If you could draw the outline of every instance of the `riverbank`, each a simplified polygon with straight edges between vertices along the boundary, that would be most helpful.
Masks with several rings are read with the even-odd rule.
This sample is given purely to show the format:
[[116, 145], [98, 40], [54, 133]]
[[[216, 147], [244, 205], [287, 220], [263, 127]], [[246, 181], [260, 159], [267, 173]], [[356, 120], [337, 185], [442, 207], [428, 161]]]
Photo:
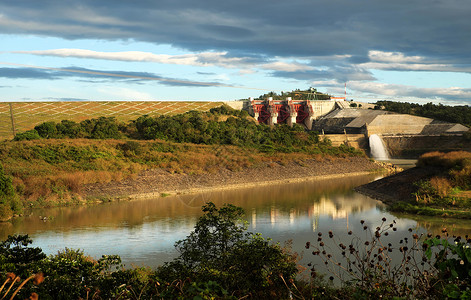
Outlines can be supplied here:
[[407, 170], [355, 188], [355, 190], [370, 197], [381, 201], [387, 205], [391, 211], [422, 215], [467, 219], [471, 219], [471, 202], [469, 190], [469, 152], [451, 152], [446, 154], [438, 152], [422, 155], [415, 167]]
[[85, 199], [97, 199], [101, 201], [109, 201], [122, 199], [133, 200], [131, 199], [153, 198], [172, 195], [195, 193], [200, 193], [209, 191], [235, 189], [288, 183], [337, 178], [362, 175], [381, 170], [384, 167], [365, 157], [327, 158], [321, 160], [311, 159], [302, 161], [280, 162], [266, 162], [240, 170], [232, 171], [226, 168], [220, 168], [211, 172], [199, 174], [184, 174], [172, 173], [163, 169], [154, 169], [142, 171], [136, 178], [130, 178], [117, 182], [90, 184], [84, 186], [82, 194]]

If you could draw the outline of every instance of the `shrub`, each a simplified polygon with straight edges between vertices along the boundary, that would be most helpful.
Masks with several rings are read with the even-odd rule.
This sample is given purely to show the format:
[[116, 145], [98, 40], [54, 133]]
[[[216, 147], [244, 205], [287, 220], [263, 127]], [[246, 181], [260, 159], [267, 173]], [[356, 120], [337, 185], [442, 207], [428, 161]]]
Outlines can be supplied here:
[[293, 256], [288, 253], [280, 246], [264, 239], [259, 235], [246, 232], [246, 223], [240, 220], [244, 210], [232, 205], [226, 205], [218, 209], [213, 203], [209, 202], [203, 208], [204, 215], [198, 220], [194, 230], [185, 240], [178, 241], [175, 245], [181, 255], [173, 261], [164, 265], [157, 270], [157, 275], [169, 282], [188, 277], [191, 281], [202, 282], [214, 281], [224, 288], [238, 295], [251, 295], [256, 298], [281, 297], [287, 297], [288, 291], [283, 281], [293, 280], [297, 270]]
[[42, 138], [56, 138], [58, 137], [57, 132], [57, 130], [55, 122], [51, 121], [50, 122], [46, 122], [36, 126], [34, 128]]
[[33, 130], [29, 130], [25, 132], [21, 133], [17, 133], [14, 138], [14, 141], [33, 140], [40, 139], [41, 137], [38, 132], [34, 129]]
[[12, 216], [14, 212], [16, 213], [20, 213], [22, 209], [22, 205], [20, 200], [18, 196], [15, 192], [15, 190], [12, 184], [12, 178], [6, 175], [4, 171], [3, 167], [0, 163], [0, 221], [8, 220]]

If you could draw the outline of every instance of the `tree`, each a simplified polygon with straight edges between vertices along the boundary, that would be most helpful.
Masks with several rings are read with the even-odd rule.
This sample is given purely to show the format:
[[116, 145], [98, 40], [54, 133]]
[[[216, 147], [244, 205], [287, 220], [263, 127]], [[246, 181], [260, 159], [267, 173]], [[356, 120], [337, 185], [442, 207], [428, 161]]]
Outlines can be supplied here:
[[264, 239], [261, 235], [247, 232], [247, 223], [241, 219], [244, 213], [242, 208], [227, 204], [218, 209], [213, 203], [209, 202], [201, 208], [205, 214], [197, 221], [193, 232], [185, 239], [177, 242], [175, 246], [180, 254], [174, 261], [166, 264], [158, 269], [157, 273], [160, 278], [170, 281], [187, 277], [196, 282], [207, 282], [212, 281], [216, 282], [226, 289], [243, 294], [251, 294], [257, 298], [264, 298], [275, 295], [286, 298], [288, 291], [283, 283], [295, 278], [297, 270], [294, 258], [278, 244], [274, 244], [269, 240]]
[[41, 137], [46, 138], [56, 138], [57, 136], [57, 130], [55, 122], [51, 121], [50, 122], [46, 122], [36, 126], [34, 128]]

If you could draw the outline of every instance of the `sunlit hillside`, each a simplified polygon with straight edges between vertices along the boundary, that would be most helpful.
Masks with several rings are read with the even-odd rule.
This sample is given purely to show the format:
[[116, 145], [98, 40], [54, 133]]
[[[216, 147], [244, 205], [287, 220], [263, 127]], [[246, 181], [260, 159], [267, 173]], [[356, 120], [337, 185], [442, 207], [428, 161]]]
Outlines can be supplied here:
[[214, 107], [220, 106], [222, 102], [169, 101], [121, 101], [117, 102], [111, 101], [89, 102], [76, 101], [74, 102], [6, 102], [0, 103], [0, 140], [14, 138], [13, 130], [17, 133], [26, 131], [34, 128], [34, 126], [47, 121], [52, 121], [59, 122], [65, 119], [78, 122], [88, 119], [102, 117], [100, 116], [114, 117], [119, 121], [128, 121], [136, 119], [143, 115], [156, 116], [164, 114], [173, 115], [186, 112], [191, 110], [206, 111]]

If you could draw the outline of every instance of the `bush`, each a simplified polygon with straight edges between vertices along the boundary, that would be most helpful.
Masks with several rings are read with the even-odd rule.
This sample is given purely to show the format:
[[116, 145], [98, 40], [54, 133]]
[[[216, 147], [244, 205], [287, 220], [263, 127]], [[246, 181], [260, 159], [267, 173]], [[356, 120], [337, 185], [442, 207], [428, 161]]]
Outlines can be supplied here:
[[21, 202], [15, 192], [14, 188], [12, 184], [12, 178], [4, 173], [3, 167], [0, 163], [0, 221], [8, 220], [12, 216], [14, 212], [17, 213], [21, 212], [22, 208]]
[[21, 133], [17, 133], [14, 138], [15, 141], [32, 140], [41, 139], [41, 137], [38, 132], [34, 129]]
[[201, 282], [215, 282], [224, 288], [240, 296], [250, 295], [256, 298], [286, 297], [289, 291], [283, 283], [294, 279], [297, 272], [296, 266], [293, 256], [288, 253], [279, 245], [264, 239], [259, 235], [246, 232], [246, 223], [240, 220], [244, 210], [232, 205], [226, 205], [218, 209], [210, 202], [203, 206], [204, 215], [198, 221], [193, 232], [184, 240], [178, 241], [175, 246], [181, 255], [173, 261], [164, 265], [157, 270], [157, 276], [170, 282], [187, 277], [192, 281]]
[[46, 122], [36, 126], [34, 128], [42, 138], [56, 138], [58, 137], [57, 130], [55, 122], [51, 121], [50, 122]]

